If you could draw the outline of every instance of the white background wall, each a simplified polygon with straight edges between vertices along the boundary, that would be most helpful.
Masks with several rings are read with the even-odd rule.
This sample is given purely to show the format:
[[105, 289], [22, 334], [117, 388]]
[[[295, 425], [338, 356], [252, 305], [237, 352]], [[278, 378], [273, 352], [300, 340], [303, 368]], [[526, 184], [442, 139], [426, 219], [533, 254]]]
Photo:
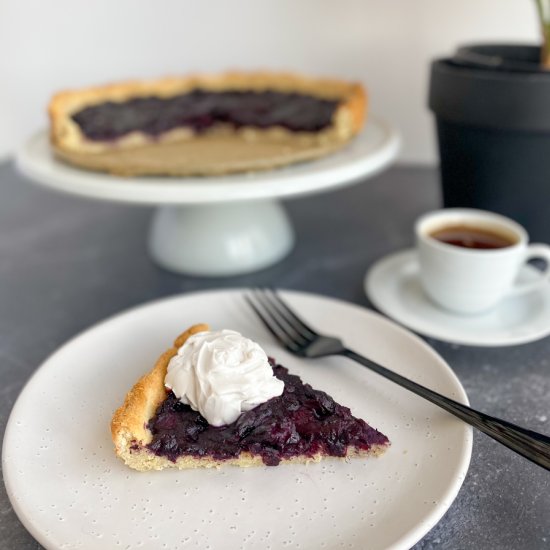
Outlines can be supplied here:
[[429, 60], [450, 53], [458, 43], [483, 40], [535, 41], [538, 35], [534, 0], [146, 0], [0, 0], [0, 155], [12, 150], [32, 131], [46, 125], [45, 107], [51, 94], [60, 88], [75, 87], [123, 78], [184, 73], [190, 71], [216, 71], [228, 68], [280, 68], [363, 80], [369, 89], [372, 110], [388, 118], [401, 128], [404, 139], [402, 161], [433, 162], [436, 158], [431, 119], [426, 107]]

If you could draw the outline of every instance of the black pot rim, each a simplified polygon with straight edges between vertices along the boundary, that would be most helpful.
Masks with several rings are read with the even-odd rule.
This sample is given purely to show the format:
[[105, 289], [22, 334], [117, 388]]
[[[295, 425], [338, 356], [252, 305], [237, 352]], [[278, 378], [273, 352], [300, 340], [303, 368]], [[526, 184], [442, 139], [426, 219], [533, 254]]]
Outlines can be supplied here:
[[447, 71], [455, 75], [459, 70], [462, 77], [483, 81], [506, 82], [520, 82], [526, 85], [539, 82], [550, 83], [550, 71], [546, 70], [532, 71], [526, 71], [510, 70], [502, 68], [497, 69], [493, 69], [485, 67], [480, 67], [458, 63], [452, 58], [440, 58], [432, 62], [432, 68], [435, 63], [439, 63], [438, 70], [443, 72]]
[[540, 44], [510, 43], [471, 43], [458, 47], [453, 57], [453, 62], [458, 65], [492, 71], [518, 72], [521, 73], [547, 73], [548, 71], [541, 66], [540, 62], [541, 48]]
[[550, 132], [550, 72], [539, 72], [533, 73], [492, 70], [460, 66], [453, 63], [453, 58], [436, 59], [431, 66], [431, 73], [429, 97], [429, 107], [439, 118], [461, 124], [504, 130], [535, 132]]

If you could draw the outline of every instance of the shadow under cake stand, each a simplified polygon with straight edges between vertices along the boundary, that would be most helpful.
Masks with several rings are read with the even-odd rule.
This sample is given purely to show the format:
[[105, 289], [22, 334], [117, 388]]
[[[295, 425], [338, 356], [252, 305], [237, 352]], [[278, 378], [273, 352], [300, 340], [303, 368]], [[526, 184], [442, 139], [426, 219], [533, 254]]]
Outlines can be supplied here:
[[172, 271], [193, 275], [228, 276], [255, 271], [274, 264], [289, 253], [295, 240], [293, 228], [279, 199], [295, 197], [329, 190], [365, 180], [381, 171], [395, 159], [399, 148], [399, 135], [391, 126], [380, 119], [371, 117], [363, 132], [343, 150], [321, 159], [270, 171], [214, 177], [181, 178], [153, 177], [126, 178], [83, 170], [65, 163], [54, 156], [49, 144], [48, 132], [41, 131], [28, 140], [16, 155], [17, 166], [25, 176], [37, 183], [58, 191], [95, 199], [135, 204], [157, 205], [149, 235], [149, 252], [156, 263]]

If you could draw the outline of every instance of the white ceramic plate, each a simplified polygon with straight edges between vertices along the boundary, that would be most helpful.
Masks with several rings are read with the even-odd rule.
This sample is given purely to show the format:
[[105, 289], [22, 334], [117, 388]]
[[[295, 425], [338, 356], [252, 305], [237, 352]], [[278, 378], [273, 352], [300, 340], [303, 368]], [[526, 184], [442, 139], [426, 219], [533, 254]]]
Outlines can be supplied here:
[[[550, 334], [550, 284], [535, 291], [506, 298], [489, 312], [477, 315], [459, 315], [442, 309], [429, 299], [422, 289], [419, 278], [419, 266], [416, 250], [405, 250], [381, 259], [369, 270], [365, 278], [365, 292], [373, 304], [382, 312], [406, 326], [422, 334], [445, 341], [459, 344], [490, 347], [515, 345], [538, 340]], [[521, 267], [518, 279], [523, 282], [531, 281], [540, 277], [540, 272], [528, 265]]]
[[[470, 428], [434, 406], [353, 363], [337, 358], [307, 362], [285, 353], [262, 328], [238, 291], [219, 291], [173, 297], [133, 309], [93, 327], [63, 346], [41, 366], [22, 392], [12, 412], [5, 435], [3, 454], [4, 476], [8, 494], [19, 518], [36, 539], [48, 549], [167, 548], [237, 549], [242, 548], [331, 548], [407, 549], [431, 529], [449, 507], [464, 480], [471, 454], [472, 436]], [[114, 457], [109, 428], [110, 417], [136, 379], [149, 368], [177, 334], [192, 323], [207, 321], [215, 328], [233, 328], [260, 342], [268, 352], [312, 385], [327, 392], [389, 436], [393, 444], [383, 457], [346, 462], [337, 460], [312, 465], [139, 473], [129, 469]], [[377, 314], [344, 302], [308, 294], [284, 292], [285, 298], [321, 330], [343, 335], [348, 345], [380, 362], [463, 403], [468, 403], [464, 390], [447, 364], [420, 339]]]
[[399, 149], [400, 140], [397, 131], [390, 125], [377, 117], [370, 117], [363, 132], [342, 150], [319, 160], [294, 165], [271, 171], [203, 178], [179, 178], [157, 177], [128, 178], [83, 170], [58, 160], [52, 153], [47, 131], [41, 131], [28, 140], [17, 153], [17, 167], [28, 177], [40, 184], [64, 192], [102, 200], [149, 204], [196, 204], [265, 199], [303, 195], [343, 186], [374, 175], [390, 164], [396, 156]]

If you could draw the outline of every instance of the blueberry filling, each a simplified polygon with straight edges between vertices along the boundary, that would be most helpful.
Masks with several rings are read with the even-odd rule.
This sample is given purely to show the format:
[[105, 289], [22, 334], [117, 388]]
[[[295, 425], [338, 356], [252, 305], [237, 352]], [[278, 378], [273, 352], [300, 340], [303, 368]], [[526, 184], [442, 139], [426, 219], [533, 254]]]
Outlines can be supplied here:
[[196, 89], [191, 92], [168, 98], [152, 97], [141, 97], [122, 102], [106, 102], [85, 108], [71, 116], [89, 140], [114, 140], [134, 131], [141, 131], [154, 137], [178, 127], [186, 127], [200, 133], [219, 123], [228, 124], [236, 128], [250, 126], [261, 128], [280, 126], [294, 132], [306, 131], [311, 132], [319, 131], [329, 126], [337, 106], [339, 102], [296, 93], [240, 91], [213, 92], [200, 89]]
[[286, 368], [272, 363], [275, 376], [284, 381], [285, 387], [283, 394], [270, 400], [250, 411], [244, 413], [232, 424], [220, 427], [211, 427], [201, 415], [182, 403], [170, 391], [147, 426], [154, 436], [148, 448], [158, 456], [164, 456], [173, 461], [183, 455], [224, 460], [238, 457], [241, 452], [248, 452], [260, 456], [266, 465], [275, 466], [282, 460], [301, 455], [312, 456], [320, 452], [326, 455], [344, 457], [350, 445], [366, 451], [373, 445], [388, 445], [388, 438], [363, 421], [352, 416], [350, 409], [340, 405], [324, 392], [312, 389], [309, 384], [304, 384], [298, 376], [289, 374]]

